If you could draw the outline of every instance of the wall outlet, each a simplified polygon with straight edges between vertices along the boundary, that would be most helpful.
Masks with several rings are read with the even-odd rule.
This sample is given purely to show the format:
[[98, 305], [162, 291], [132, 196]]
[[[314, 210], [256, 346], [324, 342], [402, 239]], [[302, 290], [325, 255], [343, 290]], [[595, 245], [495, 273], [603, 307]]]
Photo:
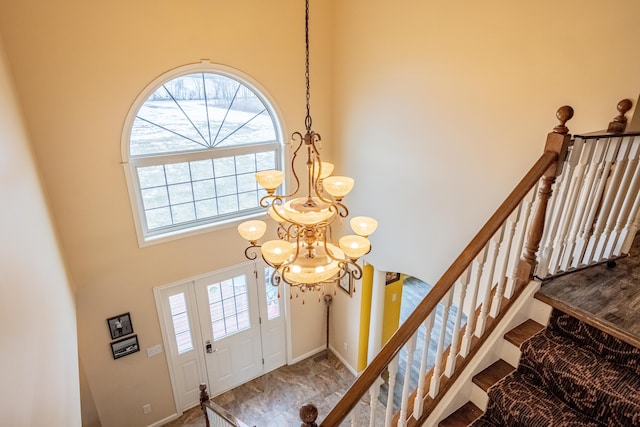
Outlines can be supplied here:
[[143, 410], [144, 414], [148, 414], [152, 412], [151, 406], [148, 402], [147, 404], [144, 404], [142, 408], [143, 408]]
[[345, 342], [343, 344], [344, 351], [348, 351], [348, 344], [349, 343]]

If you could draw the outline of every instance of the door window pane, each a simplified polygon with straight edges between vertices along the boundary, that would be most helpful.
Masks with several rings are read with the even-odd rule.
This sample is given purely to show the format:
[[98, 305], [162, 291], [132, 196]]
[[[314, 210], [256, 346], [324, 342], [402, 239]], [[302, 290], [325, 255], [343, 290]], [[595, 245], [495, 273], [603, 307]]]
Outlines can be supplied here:
[[266, 296], [267, 310], [268, 320], [280, 317], [280, 304], [278, 296], [278, 287], [271, 285], [270, 278], [274, 270], [270, 267], [265, 267], [265, 278]]
[[193, 349], [193, 345], [185, 299], [184, 293], [169, 296], [169, 304], [173, 323], [174, 331], [178, 352], [178, 354], [182, 354]]
[[238, 332], [249, 329], [251, 325], [249, 313], [249, 304], [247, 292], [247, 281], [245, 276], [241, 275], [236, 277], [212, 284], [207, 287], [210, 310], [210, 317], [212, 324], [214, 339], [216, 341]]

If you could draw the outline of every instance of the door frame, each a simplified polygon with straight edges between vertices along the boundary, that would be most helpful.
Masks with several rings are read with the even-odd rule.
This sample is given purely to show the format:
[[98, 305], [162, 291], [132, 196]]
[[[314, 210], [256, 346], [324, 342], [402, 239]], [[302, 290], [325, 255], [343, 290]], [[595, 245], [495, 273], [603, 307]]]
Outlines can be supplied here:
[[[163, 313], [162, 292], [169, 288], [187, 285], [188, 299], [193, 302], [194, 316], [195, 320], [192, 326], [194, 345], [201, 349], [197, 353], [200, 382], [208, 384], [208, 376], [206, 370], [206, 365], [200, 320], [197, 304], [195, 303], [196, 293], [193, 283], [197, 280], [244, 266], [253, 265], [254, 269], [264, 268], [265, 264], [259, 260], [243, 262], [186, 278], [161, 285], [155, 286], [153, 290], [157, 313], [161, 331], [162, 341], [166, 364], [168, 368], [176, 413], [179, 417], [187, 408], [181, 408], [179, 394], [177, 387], [177, 374], [174, 370], [174, 365], [169, 341], [171, 337], [168, 330]], [[291, 326], [289, 321], [290, 307], [288, 286], [281, 285], [280, 296], [282, 304], [285, 327], [285, 337], [286, 365], [290, 365], [292, 359]]]

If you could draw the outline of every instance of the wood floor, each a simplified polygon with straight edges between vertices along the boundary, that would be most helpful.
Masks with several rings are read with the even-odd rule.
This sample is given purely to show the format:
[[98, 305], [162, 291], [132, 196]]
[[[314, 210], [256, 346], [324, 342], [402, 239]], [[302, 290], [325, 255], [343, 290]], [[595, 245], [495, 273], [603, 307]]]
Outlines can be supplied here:
[[591, 267], [553, 279], [543, 284], [536, 297], [541, 300], [568, 312], [581, 320], [603, 329], [607, 332], [630, 344], [640, 348], [640, 234], [635, 239], [628, 257], [617, 260], [615, 267], [611, 268], [604, 264]]
[[[211, 399], [249, 426], [272, 427], [286, 427], [300, 425], [299, 408], [306, 403], [311, 402], [317, 406], [320, 414], [326, 414], [333, 407], [355, 378], [347, 368], [331, 353], [325, 359], [324, 352], [289, 366], [284, 366], [227, 392]], [[173, 427], [204, 427], [204, 419], [197, 407], [185, 412], [181, 418], [167, 425]]]

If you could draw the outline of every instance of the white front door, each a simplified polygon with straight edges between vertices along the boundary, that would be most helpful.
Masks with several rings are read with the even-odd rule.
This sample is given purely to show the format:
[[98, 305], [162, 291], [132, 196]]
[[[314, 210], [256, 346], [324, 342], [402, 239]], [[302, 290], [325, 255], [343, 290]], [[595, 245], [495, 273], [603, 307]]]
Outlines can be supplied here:
[[[274, 314], [275, 310], [267, 310], [268, 299], [263, 277], [255, 269], [253, 263], [225, 270], [195, 281], [196, 297], [199, 315], [211, 396], [216, 395], [252, 379], [285, 363], [284, 328], [278, 326], [282, 317]], [[277, 305], [280, 310], [279, 299]], [[269, 300], [274, 308], [273, 301]]]
[[215, 272], [183, 283], [168, 285], [154, 289], [161, 323], [176, 402], [179, 409], [184, 410], [199, 403], [198, 383], [207, 382], [210, 396], [214, 396], [281, 366], [286, 363], [286, 354], [284, 298], [278, 298], [278, 289], [268, 283], [270, 271], [253, 263], [247, 263], [239, 266]]

